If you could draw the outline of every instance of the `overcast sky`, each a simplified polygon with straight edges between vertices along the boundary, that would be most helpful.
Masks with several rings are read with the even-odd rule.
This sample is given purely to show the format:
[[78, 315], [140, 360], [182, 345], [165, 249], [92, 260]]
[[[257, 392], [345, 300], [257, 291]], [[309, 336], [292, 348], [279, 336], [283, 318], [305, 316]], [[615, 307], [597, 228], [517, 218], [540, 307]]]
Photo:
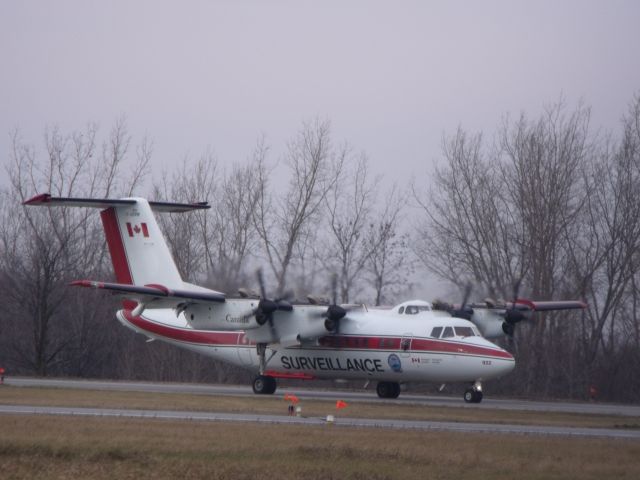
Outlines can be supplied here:
[[0, 2], [0, 155], [5, 159], [9, 149], [9, 132], [17, 126], [25, 139], [40, 146], [44, 127], [57, 124], [65, 131], [82, 128], [89, 121], [97, 122], [105, 135], [118, 117], [125, 114], [135, 141], [147, 133], [154, 141], [155, 164], [167, 168], [187, 155], [195, 157], [211, 147], [223, 163], [245, 160], [259, 135], [265, 133], [276, 157], [304, 120], [318, 117], [331, 119], [334, 137], [367, 152], [377, 171], [402, 183], [417, 175], [427, 176], [429, 162], [439, 157], [441, 136], [459, 126], [491, 133], [506, 112], [517, 115], [523, 110], [533, 115], [562, 95], [571, 107], [581, 99], [593, 107], [593, 124], [614, 130], [629, 101], [640, 89], [640, 2], [636, 1], [392, 1], [115, 1], [4, 1]]

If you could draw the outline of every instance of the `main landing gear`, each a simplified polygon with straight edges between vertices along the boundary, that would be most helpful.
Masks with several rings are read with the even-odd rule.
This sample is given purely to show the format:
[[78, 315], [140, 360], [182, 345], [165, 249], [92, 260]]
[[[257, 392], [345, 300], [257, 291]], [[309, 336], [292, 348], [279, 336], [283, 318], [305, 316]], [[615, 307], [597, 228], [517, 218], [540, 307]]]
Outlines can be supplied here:
[[273, 394], [276, 390], [277, 386], [275, 378], [270, 376], [262, 375], [258, 375], [253, 382], [253, 389], [254, 393], [259, 394]]
[[381, 398], [390, 398], [388, 399], [398, 398], [400, 391], [400, 387], [399, 383], [395, 382], [378, 382], [376, 389], [377, 395]]
[[254, 379], [252, 387], [255, 394], [272, 394], [276, 391], [277, 385], [275, 378], [264, 374], [266, 367], [266, 361], [265, 357], [266, 351], [266, 344], [261, 343], [257, 345], [257, 353], [259, 357], [259, 375]]
[[463, 398], [465, 402], [470, 403], [481, 403], [483, 396], [481, 382], [476, 382], [473, 386], [465, 390]]

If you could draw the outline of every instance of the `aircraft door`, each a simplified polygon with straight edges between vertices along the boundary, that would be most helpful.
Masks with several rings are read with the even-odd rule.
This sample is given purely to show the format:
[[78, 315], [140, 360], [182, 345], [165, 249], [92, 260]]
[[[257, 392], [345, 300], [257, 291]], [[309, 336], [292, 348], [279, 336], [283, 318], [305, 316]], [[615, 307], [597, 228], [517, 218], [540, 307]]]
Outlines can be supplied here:
[[406, 333], [402, 336], [400, 344], [401, 356], [405, 358], [410, 356], [411, 344], [412, 339], [413, 335], [412, 333]]

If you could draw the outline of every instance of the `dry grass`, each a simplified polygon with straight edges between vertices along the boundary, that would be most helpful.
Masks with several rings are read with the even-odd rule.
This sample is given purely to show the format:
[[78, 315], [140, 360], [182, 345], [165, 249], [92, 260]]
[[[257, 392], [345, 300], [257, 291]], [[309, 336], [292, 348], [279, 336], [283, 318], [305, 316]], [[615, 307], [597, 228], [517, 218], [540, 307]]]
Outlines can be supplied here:
[[[284, 392], [269, 398], [264, 396], [244, 397], [165, 393], [102, 391], [51, 388], [32, 388], [4, 386], [0, 388], [0, 404], [32, 405], [37, 406], [63, 406], [200, 411], [228, 412], [237, 413], [286, 414], [287, 403], [283, 401]], [[339, 413], [343, 416], [362, 418], [501, 423], [508, 424], [614, 428], [640, 428], [640, 419], [633, 417], [565, 413], [497, 410], [468, 408], [427, 407], [416, 405], [385, 404], [359, 401], [349, 403], [349, 407]], [[303, 416], [312, 417], [323, 417], [334, 412], [335, 401], [312, 401], [302, 400]]]
[[493, 479], [599, 479], [606, 478], [629, 479], [640, 478], [640, 442], [587, 439], [424, 432], [345, 428], [333, 426], [318, 427], [212, 423], [202, 422], [5, 415], [0, 417], [0, 479], [42, 478], [71, 479], [168, 479], [172, 478], [243, 479], [267, 478], [288, 479], [406, 479], [420, 478], [443, 479], [454, 478]]

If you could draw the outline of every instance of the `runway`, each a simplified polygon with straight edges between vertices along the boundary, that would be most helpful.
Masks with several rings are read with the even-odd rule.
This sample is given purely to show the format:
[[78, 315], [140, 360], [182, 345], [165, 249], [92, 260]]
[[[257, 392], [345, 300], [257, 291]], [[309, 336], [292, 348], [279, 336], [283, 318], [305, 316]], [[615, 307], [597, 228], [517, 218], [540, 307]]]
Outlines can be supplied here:
[[[550, 402], [507, 399], [496, 399], [486, 394], [481, 404], [466, 404], [460, 396], [434, 395], [422, 395], [402, 392], [399, 399], [379, 399], [373, 389], [360, 391], [342, 390], [324, 390], [308, 388], [279, 388], [275, 395], [282, 395], [286, 392], [291, 392], [304, 399], [365, 401], [376, 403], [450, 407], [459, 408], [513, 410], [571, 413], [626, 416], [631, 417], [640, 417], [640, 405], [625, 405], [601, 403], [571, 402]], [[44, 387], [101, 390], [197, 394], [206, 395], [255, 396], [250, 386], [167, 383], [59, 379], [46, 379], [26, 377], [9, 377], [4, 382], [9, 385], [28, 387]]]
[[[417, 421], [347, 418], [337, 417], [330, 425], [334, 426], [368, 428], [386, 428], [477, 433], [536, 435], [582, 437], [599, 437], [640, 440], [640, 430], [587, 428], [512, 425], [454, 422]], [[45, 407], [0, 405], [0, 414], [88, 416], [122, 418], [139, 418], [169, 420], [200, 421], [245, 422], [270, 424], [307, 425], [319, 426], [328, 424], [327, 419], [315, 417], [311, 418], [270, 415], [236, 414], [227, 413], [120, 409], [68, 407]]]
[[[621, 415], [629, 417], [640, 417], [640, 407], [626, 405], [538, 402], [488, 399], [481, 404], [465, 404], [461, 398], [405, 394], [395, 400], [384, 400], [377, 398], [374, 392], [330, 391], [295, 388], [279, 390], [276, 395], [291, 391], [302, 399], [313, 399], [380, 402], [395, 404], [416, 404], [426, 406], [445, 406], [449, 407], [568, 412], [594, 414]], [[333, 424], [337, 426], [367, 428], [389, 428], [434, 431], [451, 431], [455, 432], [585, 437], [598, 437], [640, 440], [640, 429], [587, 428], [455, 422], [347, 418], [339, 415]], [[89, 416], [127, 418], [138, 418], [197, 421], [251, 422], [268, 424], [327, 425], [326, 418], [312, 417], [308, 418], [260, 414], [239, 414], [211, 412], [65, 407], [0, 405], [0, 414]], [[57, 379], [12, 378], [5, 381], [8, 385], [27, 387], [39, 387], [177, 393], [185, 393], [207, 395], [254, 396], [250, 387], [237, 386], [188, 384], [71, 380]]]

